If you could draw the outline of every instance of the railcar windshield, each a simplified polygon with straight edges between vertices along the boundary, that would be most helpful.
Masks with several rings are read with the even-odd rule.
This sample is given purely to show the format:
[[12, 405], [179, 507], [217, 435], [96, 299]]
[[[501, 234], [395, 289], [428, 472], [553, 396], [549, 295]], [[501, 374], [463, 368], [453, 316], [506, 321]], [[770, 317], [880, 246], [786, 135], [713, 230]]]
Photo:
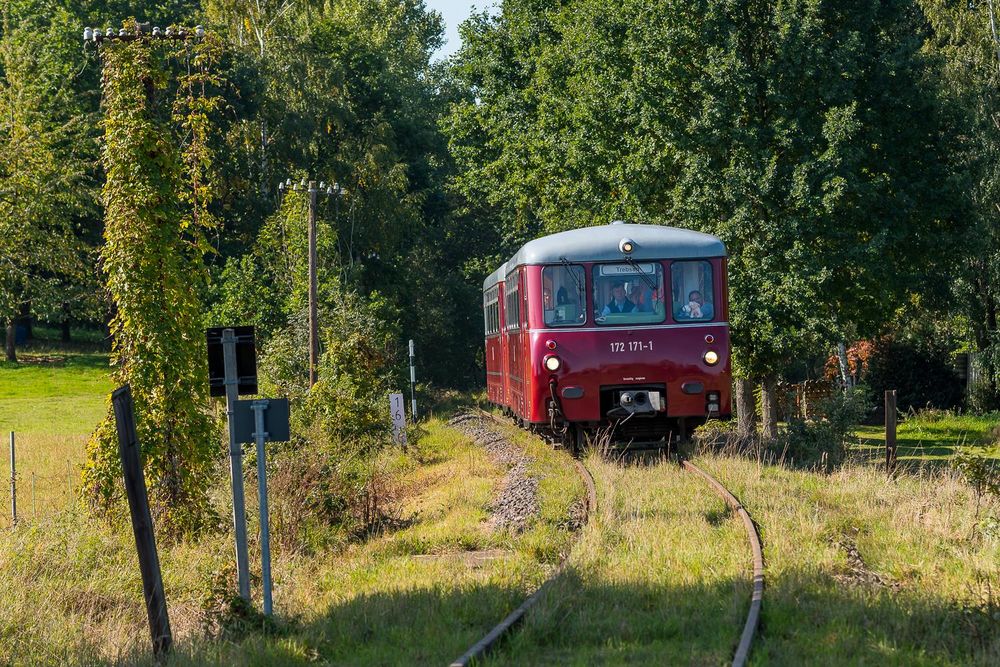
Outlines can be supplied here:
[[582, 266], [566, 264], [561, 266], [547, 266], [542, 271], [544, 317], [545, 325], [553, 327], [582, 325], [586, 318], [586, 304], [585, 273]]
[[595, 321], [600, 325], [625, 325], [662, 323], [665, 318], [665, 309], [663, 299], [663, 273], [661, 265], [655, 262], [630, 263], [621, 264], [605, 264], [595, 265], [593, 269], [593, 282]]
[[678, 322], [697, 321], [709, 321], [715, 318], [712, 264], [706, 261], [676, 261], [671, 265], [673, 316]]

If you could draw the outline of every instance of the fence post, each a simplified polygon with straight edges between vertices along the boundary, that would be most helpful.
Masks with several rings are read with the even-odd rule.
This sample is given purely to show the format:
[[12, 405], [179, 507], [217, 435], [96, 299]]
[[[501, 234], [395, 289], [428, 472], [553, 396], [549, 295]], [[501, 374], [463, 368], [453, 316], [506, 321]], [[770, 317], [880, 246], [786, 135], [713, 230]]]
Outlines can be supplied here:
[[154, 654], [159, 655], [169, 651], [172, 643], [172, 637], [150, 511], [146, 486], [140, 458], [134, 419], [134, 409], [130, 386], [126, 384], [113, 392], [112, 398], [119, 444], [119, 451], [143, 584], [143, 590]]
[[885, 390], [885, 434], [886, 456], [886, 468], [888, 475], [894, 472], [896, 464], [896, 431], [897, 421], [896, 400], [897, 390]]
[[15, 434], [12, 430], [9, 435], [10, 471], [10, 487], [11, 499], [12, 525], [17, 523], [17, 509], [16, 486], [16, 466], [15, 443]]

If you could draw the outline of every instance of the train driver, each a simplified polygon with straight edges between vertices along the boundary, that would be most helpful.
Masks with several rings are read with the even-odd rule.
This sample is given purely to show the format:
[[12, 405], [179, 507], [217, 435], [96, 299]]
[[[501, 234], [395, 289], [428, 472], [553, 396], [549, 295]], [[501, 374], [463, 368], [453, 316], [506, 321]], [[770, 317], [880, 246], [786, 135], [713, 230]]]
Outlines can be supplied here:
[[628, 313], [635, 310], [635, 304], [626, 297], [624, 282], [620, 281], [616, 281], [612, 286], [611, 292], [612, 298], [604, 307], [601, 313], [601, 317], [614, 313]]

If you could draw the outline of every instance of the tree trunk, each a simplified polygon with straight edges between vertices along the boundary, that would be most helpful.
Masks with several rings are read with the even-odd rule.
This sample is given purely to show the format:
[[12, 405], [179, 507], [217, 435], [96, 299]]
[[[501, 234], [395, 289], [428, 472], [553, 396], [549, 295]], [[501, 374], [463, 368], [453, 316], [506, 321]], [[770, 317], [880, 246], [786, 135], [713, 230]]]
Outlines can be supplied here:
[[16, 349], [16, 318], [9, 321], [6, 328], [6, 343], [5, 347], [6, 351], [6, 360], [12, 362], [17, 362]]
[[71, 332], [70, 321], [67, 316], [61, 323], [61, 340], [63, 343], [67, 343], [71, 342]]
[[26, 334], [25, 338], [30, 341], [34, 339], [33, 330], [33, 318], [31, 312], [30, 304], [26, 302], [21, 305], [21, 312], [20, 319], [21, 323], [25, 328]]
[[756, 431], [756, 414], [754, 396], [754, 383], [748, 379], [736, 379], [734, 383], [737, 418], [738, 435], [743, 438], [753, 437]]
[[764, 440], [772, 440], [776, 438], [778, 434], [777, 427], [778, 415], [777, 406], [777, 380], [774, 378], [768, 378], [763, 381], [762, 386], [761, 414], [762, 424], [762, 436]]

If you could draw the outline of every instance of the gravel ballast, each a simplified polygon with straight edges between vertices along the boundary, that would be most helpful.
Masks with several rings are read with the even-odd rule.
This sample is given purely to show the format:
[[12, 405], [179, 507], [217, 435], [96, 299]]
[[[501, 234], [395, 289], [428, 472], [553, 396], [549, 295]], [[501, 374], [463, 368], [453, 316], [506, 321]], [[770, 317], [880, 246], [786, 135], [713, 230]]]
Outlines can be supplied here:
[[489, 506], [490, 517], [487, 523], [492, 530], [509, 530], [515, 533], [523, 532], [534, 517], [539, 516], [538, 495], [538, 479], [530, 475], [528, 468], [534, 460], [502, 434], [492, 420], [470, 413], [463, 413], [451, 419], [448, 424], [470, 437], [483, 448], [495, 463], [508, 469], [497, 494]]

